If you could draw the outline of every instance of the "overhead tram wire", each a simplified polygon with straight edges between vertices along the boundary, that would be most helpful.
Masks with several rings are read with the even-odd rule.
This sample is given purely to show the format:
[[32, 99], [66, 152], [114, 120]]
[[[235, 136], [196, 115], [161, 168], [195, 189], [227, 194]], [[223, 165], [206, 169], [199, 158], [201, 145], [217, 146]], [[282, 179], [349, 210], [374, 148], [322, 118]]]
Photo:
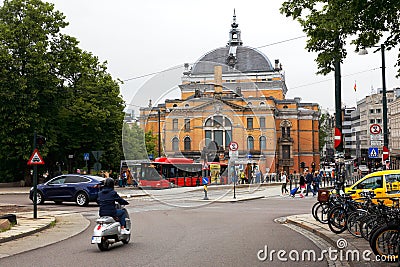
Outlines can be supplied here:
[[[328, 79], [327, 79], [311, 83], [301, 85], [292, 87], [290, 87], [290, 90], [297, 89], [299, 88], [308, 86], [317, 84], [326, 82], [331, 81], [334, 79], [330, 78]], [[369, 70], [360, 71], [358, 72], [345, 75], [342, 76], [342, 78], [344, 77], [348, 77], [363, 73], [373, 71], [379, 69], [381, 69], [381, 67], [376, 67], [378, 68], [367, 69]]]
[[[122, 80], [124, 82], [125, 82], [142, 78], [158, 74], [172, 70], [178, 69], [182, 67], [183, 66], [179, 65], [168, 69], [156, 72], [154, 72], [138, 76], [137, 76]], [[305, 35], [301, 36], [300, 36], [284, 40], [276, 42], [269, 44], [264, 45], [257, 47], [254, 48], [258, 49], [264, 48], [266, 47], [275, 45], [287, 42], [306, 37]], [[217, 57], [210, 60], [214, 60], [225, 57], [226, 56], [220, 56], [222, 57]], [[239, 50], [237, 54], [240, 54]]]

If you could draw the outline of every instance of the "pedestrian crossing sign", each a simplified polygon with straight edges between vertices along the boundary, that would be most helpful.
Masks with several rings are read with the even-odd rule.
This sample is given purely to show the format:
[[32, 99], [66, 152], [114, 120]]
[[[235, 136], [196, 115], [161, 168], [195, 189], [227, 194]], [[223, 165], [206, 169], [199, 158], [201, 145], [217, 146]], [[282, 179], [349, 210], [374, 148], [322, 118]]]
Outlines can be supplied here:
[[39, 153], [38, 149], [35, 149], [32, 154], [27, 164], [30, 165], [41, 165], [45, 164], [40, 154]]
[[368, 150], [368, 154], [369, 158], [378, 158], [379, 156], [378, 148], [376, 147], [370, 147]]

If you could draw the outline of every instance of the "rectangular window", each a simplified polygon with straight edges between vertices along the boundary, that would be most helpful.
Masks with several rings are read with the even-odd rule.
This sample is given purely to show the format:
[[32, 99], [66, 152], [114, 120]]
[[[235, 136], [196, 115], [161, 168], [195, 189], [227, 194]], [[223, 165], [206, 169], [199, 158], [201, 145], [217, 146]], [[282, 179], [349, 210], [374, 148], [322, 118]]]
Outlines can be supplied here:
[[228, 147], [229, 143], [232, 141], [231, 137], [232, 131], [228, 130], [226, 130], [225, 133], [225, 147]]
[[184, 126], [185, 131], [190, 131], [190, 119], [185, 119]]
[[217, 146], [222, 146], [224, 145], [223, 140], [223, 131], [221, 130], [218, 130], [214, 131], [214, 141], [219, 145]]
[[374, 109], [370, 109], [370, 114], [373, 114], [374, 113]]
[[376, 122], [375, 121], [374, 119], [370, 119], [370, 123], [372, 124]]
[[173, 130], [178, 130], [178, 119], [173, 119]]
[[380, 119], [376, 119], [376, 123], [382, 123], [382, 120]]
[[290, 156], [290, 146], [288, 145], [283, 145], [282, 148], [282, 158], [284, 159], [288, 159], [292, 158]]
[[247, 118], [247, 129], [253, 129], [253, 118]]
[[376, 109], [376, 113], [381, 113], [381, 109]]
[[265, 117], [260, 117], [260, 128], [266, 128], [265, 121]]
[[206, 137], [205, 143], [207, 144], [205, 144], [207, 147], [212, 140], [212, 131], [208, 130], [206, 130], [205, 133], [205, 139]]

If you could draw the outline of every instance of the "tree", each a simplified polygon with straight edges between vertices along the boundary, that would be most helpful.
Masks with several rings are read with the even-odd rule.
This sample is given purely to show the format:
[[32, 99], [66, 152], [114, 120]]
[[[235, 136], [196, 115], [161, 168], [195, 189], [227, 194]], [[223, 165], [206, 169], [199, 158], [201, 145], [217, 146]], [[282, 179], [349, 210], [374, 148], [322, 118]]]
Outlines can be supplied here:
[[149, 131], [145, 133], [145, 137], [146, 149], [149, 156], [151, 154], [155, 156], [153, 157], [159, 157], [158, 149], [156, 152], [156, 146], [158, 146], [158, 135], [154, 135], [152, 131], [150, 129]]
[[[56, 169], [56, 164], [62, 162], [69, 164], [69, 170], [72, 170], [72, 165], [83, 166], [83, 153], [98, 150], [104, 151], [103, 161], [107, 168], [118, 166], [122, 155], [122, 143], [121, 136], [124, 104], [120, 94], [118, 82], [113, 80], [107, 72], [106, 63], [101, 63], [91, 53], [83, 51], [78, 47], [79, 42], [73, 37], [61, 33], [60, 30], [68, 25], [63, 14], [54, 10], [53, 4], [45, 3], [39, 0], [5, 0], [0, 9], [0, 117], [2, 124], [0, 130], [0, 161], [0, 181], [22, 180], [29, 172], [26, 163], [32, 152], [34, 131], [48, 138], [46, 144], [40, 150], [49, 171]], [[68, 155], [74, 155], [74, 162], [68, 161]]]
[[125, 159], [130, 160], [134, 160], [147, 159], [148, 157], [145, 142], [145, 135], [142, 129], [136, 124], [132, 124], [130, 125], [124, 124], [123, 131], [123, 147], [124, 151]]
[[[347, 54], [345, 46], [349, 38], [355, 38], [349, 42], [356, 45], [356, 52], [363, 48], [375, 46], [379, 42], [383, 42], [385, 49], [389, 50], [397, 45], [400, 39], [400, 1], [396, 0], [375, 1], [359, 0], [337, 0], [333, 1], [311, 0], [300, 0], [296, 1], [290, 0], [283, 3], [280, 11], [287, 16], [299, 21], [308, 37], [306, 48], [310, 51], [318, 53], [316, 60], [318, 67], [318, 73], [325, 75], [334, 70], [334, 60], [339, 59], [341, 63]], [[396, 66], [400, 67], [400, 52]], [[397, 77], [400, 77], [400, 68]]]

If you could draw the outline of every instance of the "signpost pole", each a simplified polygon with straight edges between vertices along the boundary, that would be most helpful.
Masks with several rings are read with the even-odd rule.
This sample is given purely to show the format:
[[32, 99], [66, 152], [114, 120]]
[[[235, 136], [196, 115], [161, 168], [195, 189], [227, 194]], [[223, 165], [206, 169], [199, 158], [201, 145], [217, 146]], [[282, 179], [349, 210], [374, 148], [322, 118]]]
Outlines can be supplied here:
[[[37, 219], [37, 167], [36, 163], [33, 167], [33, 198], [34, 208], [33, 215], [34, 219]], [[37, 145], [36, 143], [37, 135], [36, 130], [34, 133], [34, 143], [33, 141], [34, 150], [35, 150]]]

